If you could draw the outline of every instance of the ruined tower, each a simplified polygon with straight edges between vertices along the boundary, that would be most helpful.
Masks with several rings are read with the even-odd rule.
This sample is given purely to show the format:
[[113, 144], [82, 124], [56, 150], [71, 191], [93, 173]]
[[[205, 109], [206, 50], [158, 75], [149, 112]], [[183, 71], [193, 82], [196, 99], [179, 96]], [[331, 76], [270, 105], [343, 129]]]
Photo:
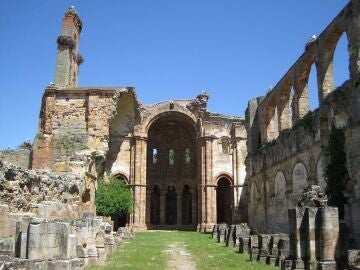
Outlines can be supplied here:
[[79, 52], [79, 47], [80, 35], [82, 28], [82, 23], [80, 18], [77, 12], [72, 5], [65, 13], [63, 18], [61, 35], [57, 39], [58, 48], [57, 49], [57, 55], [55, 73], [55, 85], [59, 87], [76, 87], [77, 85], [79, 65], [82, 63], [83, 59]]

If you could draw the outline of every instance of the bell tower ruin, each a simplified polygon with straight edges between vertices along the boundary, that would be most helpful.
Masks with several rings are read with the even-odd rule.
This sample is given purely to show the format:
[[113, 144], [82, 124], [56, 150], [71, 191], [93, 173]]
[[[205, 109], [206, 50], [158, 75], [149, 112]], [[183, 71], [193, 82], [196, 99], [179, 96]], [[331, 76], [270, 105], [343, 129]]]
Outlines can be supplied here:
[[57, 55], [55, 71], [55, 86], [60, 87], [76, 87], [77, 85], [79, 66], [83, 61], [82, 57], [79, 53], [79, 47], [80, 35], [82, 28], [82, 22], [77, 12], [72, 5], [65, 13], [63, 18], [61, 35], [57, 39], [58, 48], [57, 49]]

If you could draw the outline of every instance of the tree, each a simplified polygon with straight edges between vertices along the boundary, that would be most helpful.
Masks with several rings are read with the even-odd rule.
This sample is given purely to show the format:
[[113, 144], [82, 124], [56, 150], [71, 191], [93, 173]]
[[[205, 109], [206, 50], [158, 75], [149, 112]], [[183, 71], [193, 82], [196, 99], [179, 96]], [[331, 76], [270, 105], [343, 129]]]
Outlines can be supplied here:
[[116, 178], [111, 177], [107, 183], [103, 179], [99, 179], [98, 183], [98, 187], [95, 196], [95, 201], [97, 213], [99, 215], [109, 216], [117, 214], [127, 214], [132, 212], [133, 206], [133, 200], [131, 192], [126, 186], [124, 181]]

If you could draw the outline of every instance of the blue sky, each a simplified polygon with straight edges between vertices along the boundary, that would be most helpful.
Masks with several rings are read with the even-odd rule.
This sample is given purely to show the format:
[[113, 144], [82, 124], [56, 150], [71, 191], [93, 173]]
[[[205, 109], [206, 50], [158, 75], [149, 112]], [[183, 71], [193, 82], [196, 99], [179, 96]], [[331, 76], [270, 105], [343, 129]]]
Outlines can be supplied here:
[[[349, 1], [342, 0], [304, 0], [300, 1], [278, 0], [274, 1], [262, 0], [255, 1], [235, 0], [124, 0], [114, 1], [75, 0], [71, 1], [25, 0], [4, 1], [0, 10], [0, 80], [1, 84], [0, 107], [0, 148], [15, 147], [28, 138], [32, 140], [37, 132], [41, 98], [45, 86], [54, 79], [56, 48], [56, 39], [60, 32], [63, 13], [71, 5], [75, 5], [84, 23], [79, 52], [86, 58], [80, 69], [79, 86], [134, 86], [141, 101], [148, 104], [170, 99], [195, 97], [202, 89], [210, 93], [209, 110], [234, 115], [243, 115], [249, 99], [262, 95], [280, 79], [304, 50], [304, 45], [311, 35], [320, 33]], [[335, 79], [338, 86], [348, 77], [348, 59], [346, 39], [342, 38], [337, 47], [335, 57]], [[310, 84], [310, 100], [313, 108], [317, 106], [316, 74], [312, 70]]]

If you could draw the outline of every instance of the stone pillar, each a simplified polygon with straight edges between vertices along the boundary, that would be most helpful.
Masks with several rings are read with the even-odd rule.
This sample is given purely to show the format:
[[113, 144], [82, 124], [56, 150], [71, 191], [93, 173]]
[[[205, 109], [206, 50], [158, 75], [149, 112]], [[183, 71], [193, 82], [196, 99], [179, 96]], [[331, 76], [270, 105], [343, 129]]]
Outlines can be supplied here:
[[213, 137], [209, 136], [210, 137], [205, 137], [205, 218], [204, 231], [209, 232], [211, 232], [211, 230], [213, 226], [216, 222], [216, 218], [214, 218], [213, 211], [214, 194], [212, 184], [213, 176], [212, 172], [213, 164], [212, 149]]
[[320, 39], [319, 38], [319, 42], [317, 50], [317, 59], [316, 64], [317, 72], [318, 92], [319, 104], [321, 104], [322, 100], [331, 92], [334, 90], [334, 86], [333, 65], [333, 52], [330, 52], [326, 45], [326, 40]]
[[204, 226], [205, 222], [205, 206], [206, 202], [205, 197], [205, 164], [204, 166], [205, 160], [205, 147], [204, 140], [203, 138], [199, 138], [197, 143], [198, 145], [198, 177], [199, 181], [198, 188], [198, 219], [198, 223], [197, 230], [199, 231], [203, 231]]
[[308, 113], [310, 109], [308, 93], [308, 82], [303, 82], [297, 81], [294, 86], [295, 89], [294, 94], [292, 108], [292, 121], [294, 124], [297, 120], [301, 119]]
[[349, 42], [349, 67], [350, 77], [351, 79], [355, 79], [359, 76], [360, 70], [360, 5], [359, 1], [355, 0], [351, 0], [352, 8], [352, 13], [351, 22], [349, 27], [347, 31], [347, 35]]
[[304, 213], [304, 209], [303, 209], [296, 207], [297, 208], [290, 209], [288, 210], [289, 224], [289, 228], [290, 250], [290, 258], [294, 260], [302, 257], [302, 249], [300, 240], [301, 236], [301, 231], [300, 233], [302, 223], [303, 221]]
[[134, 165], [134, 174], [133, 193], [134, 203], [133, 222], [132, 227], [136, 230], [145, 230], [146, 228], [145, 220], [146, 204], [146, 161], [147, 145], [146, 138], [138, 136], [135, 136], [134, 139], [135, 150]]
[[182, 194], [179, 190], [179, 193], [177, 193], [177, 225], [180, 226], [182, 225]]
[[160, 225], [166, 225], [165, 222], [165, 195], [166, 197], [165, 192], [165, 190], [160, 193]]
[[323, 208], [319, 208], [318, 212], [319, 244], [319, 264], [318, 269], [328, 269], [335, 270], [336, 268], [335, 256], [336, 246], [338, 239], [339, 232], [338, 209], [334, 207], [325, 207]]

